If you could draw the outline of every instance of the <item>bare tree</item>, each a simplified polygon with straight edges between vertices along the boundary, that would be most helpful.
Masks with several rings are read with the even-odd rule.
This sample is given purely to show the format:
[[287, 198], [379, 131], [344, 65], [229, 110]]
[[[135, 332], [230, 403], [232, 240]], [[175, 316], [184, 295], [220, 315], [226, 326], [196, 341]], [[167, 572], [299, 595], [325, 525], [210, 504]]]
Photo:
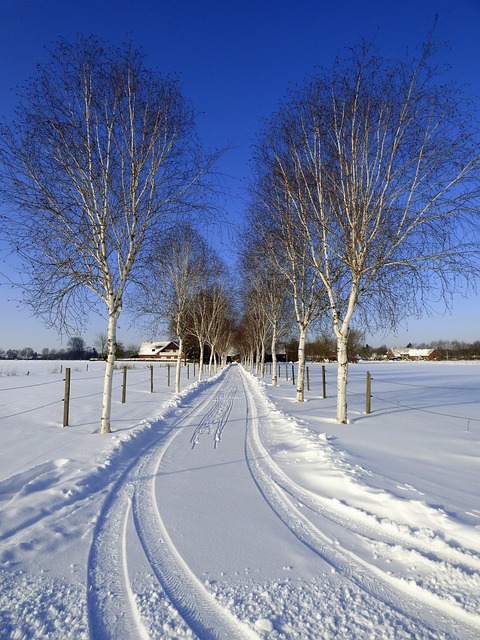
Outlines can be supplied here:
[[97, 350], [101, 359], [105, 359], [107, 354], [107, 350], [108, 338], [106, 334], [100, 331], [95, 338], [93, 345]]
[[242, 362], [246, 364], [249, 368], [253, 368], [255, 349], [255, 337], [254, 324], [248, 312], [245, 308], [237, 328], [235, 340], [241, 356]]
[[234, 343], [234, 339], [236, 332], [236, 325], [234, 321], [233, 305], [229, 305], [229, 312], [224, 317], [220, 326], [216, 344], [217, 351], [220, 358], [221, 366], [225, 367], [227, 363], [229, 352], [232, 348]]
[[254, 353], [255, 371], [263, 378], [265, 374], [265, 368], [266, 346], [270, 336], [272, 327], [269, 317], [267, 314], [264, 302], [263, 292], [253, 280], [249, 280], [247, 287], [243, 293], [242, 300], [244, 312], [244, 333], [247, 333]]
[[304, 402], [305, 382], [305, 347], [307, 331], [326, 311], [328, 304], [324, 284], [317, 269], [312, 267], [309, 250], [297, 230], [297, 222], [294, 208], [285, 196], [284, 184], [280, 179], [280, 185], [276, 184], [278, 177], [275, 167], [269, 166], [264, 157], [257, 165], [256, 182], [252, 189], [253, 195], [253, 203], [249, 213], [248, 223], [252, 234], [255, 234], [256, 242], [263, 247], [265, 258], [270, 262], [271, 268], [285, 283], [291, 297], [293, 310], [299, 333], [298, 358], [298, 368], [296, 398], [299, 402]]
[[82, 359], [85, 355], [86, 349], [85, 340], [80, 336], [71, 336], [68, 341], [67, 346], [67, 350], [70, 355], [71, 359]]
[[191, 329], [191, 308], [197, 295], [203, 288], [211, 270], [210, 263], [211, 252], [204, 238], [188, 224], [182, 224], [157, 240], [152, 251], [149, 274], [145, 282], [137, 305], [142, 314], [150, 320], [151, 328], [166, 325], [177, 338], [179, 347], [176, 368], [175, 389], [177, 393], [180, 391], [181, 363], [185, 347], [185, 340]]
[[247, 288], [244, 297], [244, 306], [246, 313], [251, 315], [251, 321], [257, 326], [262, 327], [262, 322], [253, 322], [260, 309], [268, 323], [268, 332], [262, 331], [266, 339], [270, 335], [270, 347], [272, 359], [272, 386], [277, 386], [277, 341], [290, 332], [293, 318], [290, 290], [288, 281], [267, 257], [263, 245], [255, 241], [251, 233], [255, 228], [250, 226], [250, 233], [245, 233], [242, 237], [244, 246], [241, 259], [242, 280]]
[[207, 339], [207, 343], [210, 348], [209, 373], [212, 374], [212, 364], [217, 372], [218, 357], [222, 356], [221, 350], [229, 347], [229, 336], [231, 336], [232, 318], [232, 301], [229, 292], [229, 288], [222, 283], [218, 282], [209, 296], [210, 302], [210, 321], [208, 324]]
[[0, 151], [2, 191], [17, 210], [5, 220], [13, 247], [23, 257], [26, 280], [22, 283], [26, 303], [49, 324], [62, 328], [82, 325], [87, 312], [103, 303], [108, 319], [108, 340], [101, 424], [101, 433], [110, 433], [111, 394], [116, 348], [116, 332], [127, 286], [142, 281], [146, 263], [146, 251], [155, 237], [182, 215], [198, 206], [202, 183], [212, 161], [201, 153], [195, 136], [193, 111], [182, 95], [176, 82], [168, 77], [157, 76], [146, 68], [143, 55], [128, 45], [111, 49], [92, 37], [70, 43], [61, 40], [46, 64], [40, 66], [29, 88], [22, 92], [14, 121], [1, 129]]
[[430, 65], [432, 46], [428, 42], [417, 59], [387, 64], [367, 46], [356, 47], [349, 58], [337, 61], [331, 73], [325, 71], [294, 92], [270, 122], [260, 138], [256, 154], [263, 206], [275, 217], [289, 219], [301, 247], [326, 289], [337, 346], [338, 373], [337, 422], [347, 423], [347, 342], [354, 311], [363, 328], [393, 327], [406, 316], [421, 313], [434, 299], [448, 302], [450, 294], [479, 274], [478, 230], [480, 145], [477, 128], [471, 123], [459, 88], [440, 84], [437, 70]]
[[198, 289], [189, 301], [188, 325], [190, 335], [197, 340], [199, 348], [199, 357], [198, 380], [202, 380], [204, 367], [205, 349], [208, 344], [216, 344], [217, 315], [223, 315], [225, 310], [228, 306], [226, 293], [228, 286], [227, 272], [222, 260], [211, 248], [209, 252], [208, 268], [202, 271]]

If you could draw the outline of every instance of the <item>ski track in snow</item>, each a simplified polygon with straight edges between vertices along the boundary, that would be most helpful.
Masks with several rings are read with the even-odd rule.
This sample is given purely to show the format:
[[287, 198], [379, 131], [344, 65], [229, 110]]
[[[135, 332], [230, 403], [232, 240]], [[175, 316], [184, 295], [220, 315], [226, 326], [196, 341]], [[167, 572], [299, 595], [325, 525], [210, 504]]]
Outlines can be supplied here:
[[[480, 557], [474, 553], [450, 546], [445, 541], [438, 550], [433, 551], [432, 546], [405, 530], [403, 536], [387, 534], [388, 525], [367, 526], [363, 514], [350, 507], [347, 518], [340, 503], [338, 511], [327, 507], [320, 498], [296, 484], [275, 463], [261, 443], [256, 405], [264, 400], [252, 385], [247, 374], [241, 373], [247, 400], [247, 412], [250, 416], [246, 450], [247, 461], [253, 477], [265, 499], [278, 516], [300, 541], [327, 561], [333, 569], [343, 575], [366, 593], [421, 625], [427, 623], [432, 631], [448, 635], [450, 630], [458, 626], [460, 638], [478, 638], [480, 634], [480, 617], [478, 613], [478, 590], [480, 571]], [[344, 534], [346, 530], [363, 539], [369, 544], [392, 549], [394, 554], [399, 545], [405, 546], [411, 554], [416, 556], [416, 561], [429, 565], [433, 575], [438, 575], [438, 565], [442, 564], [442, 572], [446, 575], [442, 585], [433, 584], [434, 590], [428, 590], [385, 572], [364, 560], [365, 553], [361, 556], [345, 547], [348, 541]], [[450, 578], [454, 573], [461, 573], [464, 580], [471, 583], [472, 600], [462, 608], [449, 593]], [[316, 516], [316, 524], [312, 523], [302, 506]]]
[[212, 407], [207, 412], [201, 419], [194, 431], [190, 441], [192, 445], [192, 449], [198, 444], [199, 440], [204, 434], [208, 435], [213, 432], [214, 447], [216, 448], [221, 440], [224, 428], [227, 423], [233, 404], [236, 392], [236, 388], [230, 384], [227, 390], [220, 390], [214, 395]]
[[114, 487], [99, 519], [90, 554], [89, 565], [88, 606], [91, 637], [97, 640], [149, 638], [148, 622], [143, 622], [139, 604], [135, 600], [128, 569], [128, 549], [136, 543], [129, 533], [128, 521], [131, 508], [134, 524], [134, 535], [138, 537], [152, 574], [157, 578], [160, 587], [191, 630], [202, 640], [219, 640], [223, 638], [254, 639], [259, 636], [245, 624], [236, 619], [203, 585], [185, 563], [171, 541], [162, 521], [156, 502], [154, 489], [156, 472], [164, 454], [181, 429], [189, 426], [199, 414], [207, 409], [194, 431], [191, 441], [194, 447], [202, 435], [213, 433], [214, 447], [220, 442], [223, 429], [228, 420], [236, 390], [232, 385], [225, 391], [224, 382], [213, 386], [201, 401], [172, 425], [169, 435], [158, 440], [127, 470]]
[[[28, 576], [1, 572], [4, 595], [0, 597], [0, 638], [91, 638], [95, 640], [167, 638], [194, 638], [218, 640], [225, 638], [309, 640], [341, 638], [474, 640], [480, 637], [478, 594], [480, 590], [480, 555], [476, 537], [460, 545], [446, 535], [449, 525], [447, 516], [440, 510], [432, 516], [445, 524], [434, 531], [414, 528], [325, 496], [294, 480], [286, 467], [272, 458], [263, 443], [267, 427], [275, 430], [275, 419], [285, 422], [285, 415], [277, 410], [255, 378], [236, 365], [226, 370], [206, 387], [188, 396], [185, 403], [167, 416], [160, 430], [152, 429], [143, 442], [143, 452], [125, 467], [110, 489], [96, 523], [89, 558], [86, 602], [81, 586], [67, 585], [45, 576], [40, 586]], [[169, 534], [156, 499], [156, 484], [160, 464], [177, 436], [187, 429], [193, 433], [184, 443], [192, 449], [204, 441], [214, 449], [222, 446], [222, 437], [235, 403], [245, 401], [245, 465], [260, 495], [282, 523], [308, 551], [325, 561], [332, 571], [310, 581], [283, 576], [263, 583], [250, 578], [239, 581], [199, 579], [180, 555]], [[58, 470], [69, 461], [57, 459], [3, 481], [2, 502], [13, 502], [14, 496], [55, 486]], [[291, 418], [292, 428], [305, 432], [306, 448], [324, 452], [330, 445]], [[36, 525], [39, 516], [32, 513], [20, 524], [27, 531]], [[26, 622], [17, 635], [3, 635], [2, 626], [11, 631], [22, 617]], [[17, 603], [9, 610], [5, 605], [9, 588], [15, 591]], [[16, 527], [5, 527], [0, 537], [6, 539], [16, 534]], [[377, 499], [397, 500], [386, 492], [378, 492]], [[368, 492], [372, 489], [358, 481], [358, 490]], [[68, 602], [77, 604], [69, 610]]]
[[[365, 606], [373, 600], [401, 630], [401, 637], [416, 637], [421, 629], [424, 637], [475, 639], [480, 632], [480, 619], [474, 607], [461, 607], [451, 598], [444, 597], [440, 584], [437, 593], [394, 576], [365, 561], [349, 540], [353, 535], [358, 544], [394, 549], [400, 544], [435, 569], [440, 556], [446, 564], [446, 585], [449, 571], [463, 572], [466, 580], [480, 570], [480, 558], [445, 544], [437, 555], [426, 543], [407, 531], [393, 535], [383, 523], [367, 523], [363, 513], [345, 512], [345, 506], [340, 504], [337, 510], [290, 479], [271, 458], [262, 444], [259, 432], [258, 407], [267, 403], [247, 374], [236, 368], [226, 373], [174, 421], [167, 436], [163, 435], [126, 470], [111, 492], [98, 522], [89, 560], [88, 606], [91, 637], [97, 640], [161, 637], [198, 637], [204, 639], [278, 637], [295, 637], [291, 623], [277, 624], [277, 631], [268, 618], [257, 617], [255, 629], [241, 621], [243, 606], [234, 606], [235, 598], [228, 598], [228, 588], [213, 581], [208, 590], [188, 567], [170, 539], [155, 499], [155, 478], [163, 456], [181, 430], [195, 425], [190, 441], [192, 449], [204, 438], [211, 438], [214, 448], [219, 445], [239, 388], [245, 393], [247, 433], [245, 444], [246, 462], [253, 479], [263, 497], [281, 521], [306, 547], [326, 561], [334, 571], [353, 585], [353, 594], [360, 592]], [[143, 577], [143, 586], [135, 585], [129, 571], [129, 550], [139, 545], [145, 557], [149, 575]], [[142, 587], [145, 593], [154, 593], [163, 607], [170, 607], [170, 613], [158, 628], [151, 620], [151, 611], [142, 612]], [[301, 588], [285, 584], [262, 585], [263, 597], [267, 589], [274, 610], [281, 585], [290, 596]], [[318, 624], [305, 637], [314, 638], [319, 629]], [[277, 610], [286, 604], [284, 593], [279, 599]], [[251, 584], [248, 588], [255, 592], [260, 586]], [[313, 611], [302, 616], [315, 617]], [[458, 635], [450, 635], [458, 627]], [[238, 618], [232, 614], [237, 608]]]

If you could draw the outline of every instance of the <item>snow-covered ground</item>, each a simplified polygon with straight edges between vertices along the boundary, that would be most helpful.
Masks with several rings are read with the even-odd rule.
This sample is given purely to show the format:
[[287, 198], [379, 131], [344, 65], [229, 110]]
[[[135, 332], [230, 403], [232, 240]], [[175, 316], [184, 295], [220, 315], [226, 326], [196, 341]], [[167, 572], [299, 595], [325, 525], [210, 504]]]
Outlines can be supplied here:
[[[236, 365], [199, 384], [183, 372], [184, 391], [176, 397], [167, 385], [167, 368], [154, 365], [154, 394], [150, 390], [150, 368], [140, 363], [127, 371], [127, 402], [121, 403], [122, 370], [116, 371], [111, 436], [98, 434], [103, 363], [0, 362], [0, 638], [293, 638], [308, 639], [333, 638], [480, 638], [480, 365], [444, 363], [370, 363], [350, 367], [348, 426], [335, 424], [335, 365], [326, 365], [327, 398], [321, 398], [321, 365], [309, 366], [310, 390], [304, 403], [296, 403], [290, 365], [282, 365], [277, 389]], [[62, 428], [65, 366], [71, 366], [72, 380], [69, 427]], [[372, 374], [372, 414], [365, 415], [366, 370]]]

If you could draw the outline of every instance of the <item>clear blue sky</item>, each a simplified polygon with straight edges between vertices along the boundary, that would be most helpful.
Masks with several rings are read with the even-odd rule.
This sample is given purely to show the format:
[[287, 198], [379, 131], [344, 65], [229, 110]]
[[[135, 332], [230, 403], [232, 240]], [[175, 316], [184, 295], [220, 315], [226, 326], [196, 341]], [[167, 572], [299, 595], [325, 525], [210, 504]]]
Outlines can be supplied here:
[[[26, 81], [34, 72], [35, 63], [47, 60], [47, 48], [59, 37], [72, 38], [78, 33], [95, 34], [113, 43], [129, 38], [147, 54], [147, 63], [158, 70], [180, 75], [184, 94], [197, 109], [200, 135], [207, 147], [233, 147], [223, 158], [220, 168], [227, 176], [232, 195], [227, 204], [227, 216], [235, 227], [241, 216], [251, 143], [262, 121], [274, 111], [288, 89], [301, 82], [319, 66], [330, 66], [336, 54], [343, 48], [357, 43], [360, 37], [374, 40], [385, 57], [399, 57], [425, 39], [438, 14], [437, 40], [450, 42], [442, 61], [451, 64], [451, 78], [468, 85], [471, 93], [480, 97], [480, 0], [295, 0], [263, 0], [236, 2], [204, 0], [2, 0], [0, 27], [0, 115], [10, 118], [15, 102], [13, 87]], [[454, 300], [452, 313], [409, 323], [397, 336], [367, 336], [368, 343], [398, 346], [442, 338], [471, 341], [479, 339], [480, 297]], [[30, 318], [11, 301], [16, 293], [0, 285], [0, 345], [3, 349], [30, 346], [36, 349], [62, 346], [54, 332], [45, 330], [40, 320]], [[140, 342], [143, 337], [130, 328], [128, 317], [120, 321], [119, 339], [125, 343]], [[95, 335], [104, 329], [103, 321], [93, 320], [84, 337], [90, 345]], [[221, 252], [226, 256], [232, 243], [230, 232], [226, 231], [217, 239]], [[8, 273], [8, 265], [1, 260], [0, 272]]]

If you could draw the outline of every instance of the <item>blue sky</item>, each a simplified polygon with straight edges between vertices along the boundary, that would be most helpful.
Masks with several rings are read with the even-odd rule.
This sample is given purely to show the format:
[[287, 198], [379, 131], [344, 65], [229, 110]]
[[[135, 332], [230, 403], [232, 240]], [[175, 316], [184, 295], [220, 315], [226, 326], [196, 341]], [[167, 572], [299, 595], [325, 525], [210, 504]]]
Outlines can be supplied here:
[[[375, 42], [385, 57], [399, 57], [425, 39], [438, 14], [437, 40], [450, 42], [441, 59], [451, 65], [450, 77], [468, 86], [468, 91], [480, 98], [480, 0], [337, 0], [220, 2], [215, 0], [2, 0], [0, 30], [0, 116], [10, 118], [15, 102], [14, 87], [26, 81], [34, 72], [35, 64], [47, 60], [47, 48], [59, 37], [72, 38], [78, 33], [95, 34], [113, 43], [129, 38], [147, 54], [147, 62], [152, 68], [179, 75], [184, 95], [193, 103], [198, 114], [198, 130], [207, 147], [232, 147], [222, 160], [220, 170], [225, 173], [231, 195], [226, 204], [226, 215], [232, 226], [215, 239], [219, 249], [226, 258], [232, 254], [232, 234], [241, 218], [252, 141], [264, 118], [268, 118], [287, 92], [319, 66], [330, 67], [335, 56], [343, 48], [356, 44], [361, 37]], [[453, 300], [452, 314], [440, 314], [420, 321], [413, 320], [396, 335], [367, 336], [368, 343], [398, 346], [440, 339], [479, 340], [480, 297]], [[14, 293], [4, 285], [0, 287], [0, 347], [5, 349], [29, 346], [38, 349], [63, 346], [55, 332], [45, 330], [42, 323], [17, 308]], [[124, 343], [138, 343], [142, 338], [125, 317], [120, 323], [119, 338]], [[102, 320], [93, 319], [84, 338], [90, 343], [104, 327]], [[1, 257], [0, 271], [8, 274], [8, 265]]]

